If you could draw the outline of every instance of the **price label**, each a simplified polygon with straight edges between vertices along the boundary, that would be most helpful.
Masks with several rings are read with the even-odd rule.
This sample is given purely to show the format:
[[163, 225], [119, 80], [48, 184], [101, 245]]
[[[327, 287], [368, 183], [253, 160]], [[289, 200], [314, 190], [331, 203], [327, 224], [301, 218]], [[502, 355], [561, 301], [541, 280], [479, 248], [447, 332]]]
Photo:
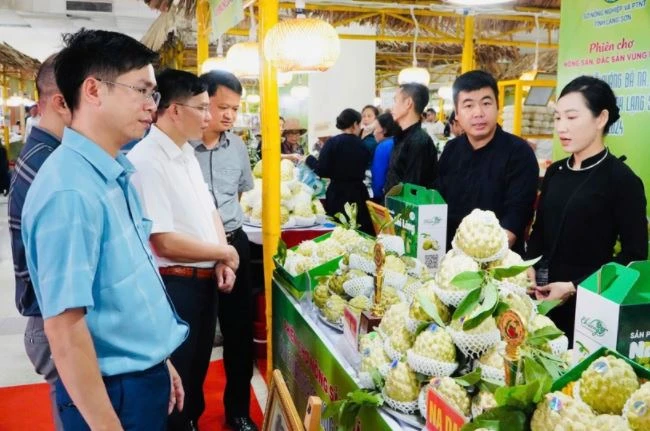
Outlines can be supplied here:
[[459, 413], [456, 409], [448, 404], [445, 400], [441, 398], [433, 388], [429, 388], [427, 396], [426, 429], [429, 431], [459, 431], [466, 422], [466, 420], [463, 415]]
[[358, 348], [358, 343], [360, 327], [360, 315], [352, 311], [351, 311], [349, 307], [345, 307], [343, 315], [343, 329], [344, 337], [357, 352]]

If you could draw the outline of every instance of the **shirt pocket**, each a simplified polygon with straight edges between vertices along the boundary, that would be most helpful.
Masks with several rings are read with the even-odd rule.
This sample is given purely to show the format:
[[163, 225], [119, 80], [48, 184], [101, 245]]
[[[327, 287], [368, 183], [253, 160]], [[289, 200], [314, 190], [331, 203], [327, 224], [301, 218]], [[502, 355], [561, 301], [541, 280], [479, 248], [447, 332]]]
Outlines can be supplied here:
[[215, 174], [215, 184], [217, 193], [232, 196], [237, 195], [239, 187], [239, 182], [241, 175], [241, 169], [224, 168], [216, 170]]

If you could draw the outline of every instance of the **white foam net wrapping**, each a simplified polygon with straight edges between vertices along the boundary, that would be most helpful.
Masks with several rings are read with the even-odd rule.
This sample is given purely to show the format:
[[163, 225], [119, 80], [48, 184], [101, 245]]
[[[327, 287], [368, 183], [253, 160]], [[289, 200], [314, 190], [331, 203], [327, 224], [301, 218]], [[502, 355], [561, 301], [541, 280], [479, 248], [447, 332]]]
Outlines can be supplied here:
[[339, 262], [339, 269], [343, 272], [347, 272], [348, 268], [349, 269], [348, 265], [344, 263], [343, 259], [342, 258]]
[[364, 256], [354, 253], [349, 255], [349, 267], [352, 269], [357, 269], [365, 272], [368, 274], [374, 274], [376, 269], [374, 261]]
[[293, 215], [295, 216], [291, 216], [295, 219], [296, 226], [312, 226], [317, 223], [316, 222], [316, 216], [306, 217], [299, 216]]
[[449, 306], [457, 307], [467, 295], [469, 292], [469, 290], [448, 290], [442, 289], [435, 284], [436, 283], [431, 283], [431, 288], [442, 302], [446, 305]]
[[511, 293], [516, 294], [522, 296], [528, 296], [526, 288], [522, 287], [518, 285], [507, 281], [502, 280], [495, 282], [499, 290], [506, 293]]
[[407, 275], [396, 272], [387, 269], [384, 273], [384, 285], [392, 287], [396, 289], [402, 289], [405, 285], [408, 279]]
[[465, 355], [477, 358], [491, 347], [497, 344], [500, 340], [500, 334], [498, 330], [494, 330], [483, 333], [474, 334], [462, 331], [458, 331], [448, 327], [448, 331], [452, 338], [455, 344]]
[[422, 285], [418, 280], [417, 282], [413, 282], [405, 285], [402, 290], [407, 300], [407, 302], [411, 302], [415, 295], [418, 289], [422, 287]]
[[418, 398], [418, 409], [421, 416], [422, 417], [426, 419], [427, 405], [427, 394], [429, 386], [430, 385], [425, 385], [421, 390], [419, 395]]
[[[282, 228], [292, 228], [296, 226], [296, 224], [297, 226], [296, 219], [294, 216], [290, 216], [286, 223], [285, 222], [282, 226]], [[261, 221], [260, 219], [259, 225], [261, 226]]]
[[481, 375], [483, 379], [485, 379], [503, 383], [505, 386], [505, 369], [498, 368], [483, 364], [477, 361], [474, 365], [474, 369], [480, 367], [481, 371]]
[[383, 244], [386, 252], [395, 252], [398, 256], [402, 256], [405, 252], [404, 241], [400, 236], [394, 235], [390, 235], [382, 234], [377, 237], [377, 241]]
[[413, 320], [410, 316], [406, 316], [406, 327], [408, 331], [412, 333], [416, 333], [417, 330], [420, 325], [424, 323], [429, 323], [427, 322], [422, 321], [414, 319]]
[[483, 258], [479, 258], [468, 255], [459, 247], [457, 246], [455, 237], [452, 241], [452, 248], [459, 252], [464, 254], [475, 261], [479, 263], [490, 263], [495, 261], [502, 260], [506, 255], [509, 249], [508, 244], [507, 236], [505, 234], [503, 237], [503, 243], [501, 249], [493, 255]]
[[387, 405], [391, 408], [399, 412], [406, 414], [414, 414], [418, 409], [418, 401], [416, 400], [409, 402], [398, 401], [391, 398], [386, 395], [385, 391], [382, 391], [382, 396]]
[[548, 343], [551, 349], [553, 355], [560, 356], [564, 354], [568, 349], [569, 341], [566, 336], [563, 335], [559, 337], [549, 341]]
[[261, 226], [261, 219], [257, 218], [255, 218], [251, 216], [249, 219], [249, 223], [253, 225], [256, 225]]
[[407, 352], [407, 363], [416, 372], [432, 377], [443, 377], [450, 376], [455, 371], [458, 366], [458, 363], [453, 363], [440, 361], [417, 354], [411, 348]]
[[412, 277], [419, 278], [428, 271], [428, 268], [418, 259], [413, 258], [413, 262], [416, 264], [412, 267], [409, 267], [407, 270], [408, 275], [411, 275]]
[[327, 222], [327, 215], [325, 214], [317, 214], [315, 215], [316, 219], [316, 223], [321, 224], [325, 224], [323, 223]]
[[371, 373], [367, 372], [359, 372], [358, 374], [359, 386], [364, 389], [373, 389], [375, 385], [372, 378]]
[[369, 276], [364, 276], [345, 281], [342, 286], [347, 295], [354, 297], [361, 295], [369, 297], [373, 290], [374, 284], [373, 277]]
[[399, 360], [403, 355], [402, 353], [395, 349], [392, 345], [390, 337], [388, 337], [384, 339], [384, 350], [387, 356], [392, 360]]

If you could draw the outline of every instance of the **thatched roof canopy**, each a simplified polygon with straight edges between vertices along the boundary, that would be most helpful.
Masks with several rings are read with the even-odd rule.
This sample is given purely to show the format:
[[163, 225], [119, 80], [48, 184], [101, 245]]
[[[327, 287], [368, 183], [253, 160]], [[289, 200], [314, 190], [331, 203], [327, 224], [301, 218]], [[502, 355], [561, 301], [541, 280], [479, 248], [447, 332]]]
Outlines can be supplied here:
[[35, 76], [40, 66], [40, 61], [28, 56], [17, 50], [5, 42], [1, 42], [0, 45], [0, 67], [2, 67], [4, 72], [8, 72], [21, 73], [27, 75]]

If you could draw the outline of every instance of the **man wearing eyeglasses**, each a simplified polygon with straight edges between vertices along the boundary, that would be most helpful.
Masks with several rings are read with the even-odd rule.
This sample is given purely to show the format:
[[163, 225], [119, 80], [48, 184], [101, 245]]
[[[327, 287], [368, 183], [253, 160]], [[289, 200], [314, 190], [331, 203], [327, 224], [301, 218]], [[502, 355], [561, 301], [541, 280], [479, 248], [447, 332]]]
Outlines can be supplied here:
[[191, 139], [200, 139], [211, 118], [209, 111], [209, 99], [205, 85], [197, 76], [185, 71], [168, 69], [157, 75], [156, 79], [161, 96], [156, 124], [152, 125], [150, 133], [127, 155], [138, 171], [132, 178], [141, 198], [146, 215], [153, 223], [150, 239], [168, 293], [180, 317], [190, 325], [190, 335], [172, 355], [171, 360], [183, 380], [185, 389], [185, 406], [182, 412], [174, 411], [169, 419], [168, 430], [183, 431], [195, 429], [199, 419], [205, 408], [203, 386], [209, 363], [216, 324], [215, 295], [215, 279], [219, 290], [227, 293], [232, 289], [239, 260], [235, 248], [228, 245], [222, 223], [204, 180], [192, 146], [187, 141]]
[[61, 143], [42, 165], [27, 194], [22, 212], [22, 236], [29, 275], [44, 322], [44, 328], [59, 377], [55, 384], [57, 408], [65, 430], [129, 429], [166, 430], [168, 413], [175, 408], [182, 409], [184, 395], [180, 378], [168, 359], [188, 335], [188, 325], [180, 319], [169, 299], [149, 245], [150, 221], [145, 218], [135, 189], [130, 179], [135, 167], [118, 151], [127, 141], [139, 138], [150, 125], [159, 98], [152, 64], [158, 56], [139, 42], [125, 35], [113, 32], [82, 29], [76, 33], [64, 36], [65, 47], [57, 54], [54, 66], [56, 83], [71, 113], [71, 124], [64, 130]]
[[249, 431], [258, 430], [249, 417], [250, 400], [250, 383], [253, 372], [253, 325], [252, 296], [250, 280], [250, 252], [248, 238], [242, 228], [243, 214], [239, 201], [240, 193], [254, 188], [247, 148], [241, 138], [229, 131], [233, 127], [239, 109], [242, 87], [238, 79], [231, 73], [220, 71], [212, 71], [201, 76], [201, 80], [207, 85], [211, 118], [200, 140], [191, 142], [214, 202], [219, 211], [225, 229], [227, 241], [236, 248], [240, 259], [234, 288], [228, 293], [221, 290], [218, 294], [219, 322], [223, 337], [223, 351], [226, 380], [224, 402], [227, 425], [235, 431]]

